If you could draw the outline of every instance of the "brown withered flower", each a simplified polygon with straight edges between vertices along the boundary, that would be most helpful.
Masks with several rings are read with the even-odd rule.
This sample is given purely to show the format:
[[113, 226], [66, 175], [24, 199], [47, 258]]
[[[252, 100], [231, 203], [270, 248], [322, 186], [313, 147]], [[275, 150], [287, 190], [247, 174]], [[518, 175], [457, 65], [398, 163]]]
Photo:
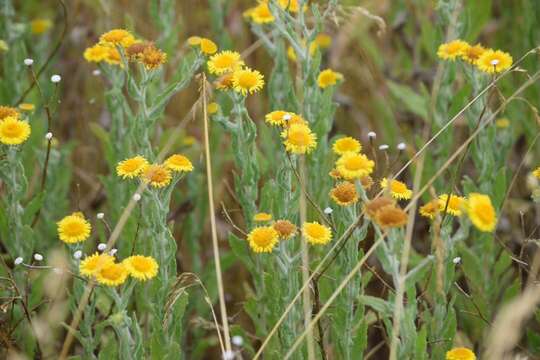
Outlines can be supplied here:
[[338, 205], [343, 206], [347, 206], [356, 203], [358, 200], [358, 194], [356, 188], [354, 184], [348, 181], [337, 184], [330, 192], [330, 196]]
[[377, 213], [382, 207], [390, 205], [395, 205], [395, 200], [385, 196], [381, 196], [381, 197], [376, 198], [373, 200], [368, 202], [364, 207], [364, 209], [369, 217], [372, 219], [375, 219]]
[[382, 207], [377, 211], [375, 219], [376, 222], [380, 227], [385, 228], [399, 227], [404, 226], [407, 222], [407, 213], [399, 207], [395, 205], [387, 205]]
[[274, 231], [275, 229], [278, 233], [280, 238], [285, 240], [290, 238], [294, 236], [297, 232], [297, 228], [294, 224], [287, 220], [277, 220], [273, 225]]

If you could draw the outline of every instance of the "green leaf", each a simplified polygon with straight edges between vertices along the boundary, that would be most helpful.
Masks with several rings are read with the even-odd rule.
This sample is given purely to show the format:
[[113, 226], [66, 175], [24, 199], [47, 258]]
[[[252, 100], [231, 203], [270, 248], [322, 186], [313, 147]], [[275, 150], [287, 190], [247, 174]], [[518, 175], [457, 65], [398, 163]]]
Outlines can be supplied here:
[[413, 113], [421, 117], [426, 121], [428, 117], [428, 103], [427, 99], [420, 95], [408, 86], [398, 84], [388, 80], [387, 84], [392, 95], [403, 103], [408, 110]]

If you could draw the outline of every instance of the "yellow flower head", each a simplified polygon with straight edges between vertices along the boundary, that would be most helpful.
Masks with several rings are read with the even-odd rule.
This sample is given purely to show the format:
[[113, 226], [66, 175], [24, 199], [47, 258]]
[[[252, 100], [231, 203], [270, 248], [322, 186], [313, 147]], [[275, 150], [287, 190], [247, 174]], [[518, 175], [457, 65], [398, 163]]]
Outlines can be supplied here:
[[178, 172], [189, 172], [193, 171], [193, 166], [191, 162], [186, 156], [179, 154], [174, 154], [165, 160], [164, 165], [170, 170]]
[[267, 253], [272, 252], [273, 249], [278, 242], [279, 233], [271, 226], [255, 227], [248, 235], [247, 239], [250, 247], [254, 252], [259, 253]]
[[28, 122], [20, 120], [15, 117], [9, 116], [0, 120], [0, 142], [7, 145], [18, 145], [26, 141], [30, 135], [31, 131], [31, 128]]
[[504, 129], [509, 127], [511, 123], [509, 119], [507, 118], [500, 118], [495, 121], [495, 125], [497, 128]]
[[114, 263], [114, 257], [108, 254], [104, 253], [100, 254], [95, 252], [93, 255], [89, 256], [82, 260], [79, 266], [79, 271], [81, 275], [85, 276], [90, 277], [96, 274], [102, 267], [110, 265]]
[[84, 218], [83, 214], [76, 212], [72, 214], [65, 217], [58, 222], [57, 223], [57, 230], [60, 240], [66, 243], [70, 244], [85, 241], [90, 236], [91, 230], [91, 226], [89, 222]]
[[140, 281], [145, 281], [153, 278], [158, 274], [159, 265], [153, 257], [149, 256], [135, 255], [136, 256], [131, 256], [123, 260], [122, 263], [130, 275]]
[[129, 31], [122, 29], [114, 29], [105, 33], [100, 36], [100, 43], [104, 45], [109, 45], [114, 46], [119, 45], [125, 48], [129, 47], [136, 42], [135, 38]]
[[540, 179], [540, 166], [536, 168], [532, 173], [532, 175], [538, 179]]
[[360, 143], [357, 139], [350, 137], [344, 137], [335, 141], [333, 145], [333, 152], [339, 155], [342, 155], [346, 153], [359, 153], [362, 149], [362, 147]]
[[294, 124], [305, 125], [303, 126], [308, 126], [308, 122], [301, 116], [292, 112], [288, 114], [292, 115], [288, 121], [288, 117], [285, 118], [286, 124], [286, 126], [290, 126], [289, 127]]
[[296, 13], [298, 12], [300, 8], [298, 0], [278, 0], [278, 2], [279, 6], [283, 9], [291, 12]]
[[439, 199], [434, 199], [420, 207], [419, 212], [421, 216], [431, 219], [434, 219], [436, 215], [439, 211]]
[[247, 10], [243, 15], [251, 19], [252, 21], [258, 24], [265, 24], [273, 22], [275, 19], [270, 10], [267, 3], [261, 2], [260, 4], [254, 7]]
[[330, 47], [332, 43], [332, 39], [330, 35], [323, 33], [321, 33], [317, 35], [314, 41], [314, 44], [316, 44], [316, 46], [322, 49], [325, 49]]
[[235, 71], [245, 64], [241, 59], [240, 53], [232, 51], [226, 51], [222, 51], [210, 57], [207, 63], [210, 73], [214, 74], [219, 75]]
[[356, 188], [354, 184], [350, 182], [342, 182], [334, 187], [330, 192], [330, 196], [338, 205], [342, 206], [346, 206], [354, 204], [358, 201], [358, 194]]
[[329, 176], [335, 180], [339, 180], [343, 178], [342, 177], [339, 171], [339, 170], [336, 169], [338, 168], [334, 168], [329, 172]]
[[121, 263], [114, 263], [101, 267], [95, 274], [96, 279], [100, 284], [108, 286], [117, 286], [123, 284], [127, 278], [129, 274], [125, 266]]
[[281, 110], [277, 110], [270, 113], [266, 114], [265, 118], [265, 122], [271, 125], [278, 126], [283, 126], [287, 123], [286, 117], [292, 117], [291, 113]]
[[35, 110], [35, 105], [31, 103], [21, 103], [19, 106], [20, 111], [31, 112]]
[[381, 188], [384, 190], [388, 189], [391, 196], [396, 199], [401, 199], [406, 200], [412, 198], [412, 190], [408, 189], [406, 184], [400, 181], [393, 179], [388, 185], [388, 180], [385, 178], [383, 178], [380, 183]]
[[32, 21], [31, 21], [30, 25], [31, 33], [39, 35], [49, 30], [52, 26], [52, 21], [48, 19], [36, 19]]
[[98, 44], [95, 45], [86, 49], [83, 54], [84, 59], [89, 62], [94, 62], [98, 63], [106, 60], [110, 57], [109, 56], [111, 50], [110, 47], [105, 46]]
[[18, 118], [20, 114], [16, 108], [7, 106], [0, 106], [0, 120], [2, 120], [6, 118], [7, 117], [11, 117]]
[[140, 156], [135, 156], [135, 157], [124, 160], [118, 163], [116, 169], [117, 175], [122, 177], [123, 179], [136, 177], [140, 175], [144, 168], [148, 165], [148, 161], [144, 157]]
[[362, 154], [350, 153], [346, 153], [340, 157], [336, 163], [337, 170], [338, 170], [342, 177], [349, 180], [354, 179], [359, 179], [366, 176], [370, 175], [372, 172], [375, 164], [373, 160], [368, 159], [366, 155]]
[[145, 166], [140, 176], [141, 176], [142, 180], [148, 183], [152, 186], [158, 188], [167, 186], [170, 182], [172, 177], [171, 172], [166, 166], [157, 164], [153, 164]]
[[167, 55], [161, 50], [152, 45], [145, 47], [140, 56], [139, 60], [144, 66], [148, 70], [153, 70], [158, 68], [162, 65], [167, 61]]
[[484, 232], [491, 232], [495, 229], [497, 222], [497, 218], [495, 210], [490, 200], [489, 196], [477, 193], [472, 193], [468, 195], [467, 206], [467, 211], [469, 218], [475, 227]]
[[467, 42], [460, 40], [452, 40], [454, 41], [440, 45], [437, 52], [438, 57], [444, 60], [454, 60], [458, 57], [463, 56], [464, 52], [470, 46]]
[[470, 350], [466, 348], [453, 348], [453, 349], [447, 352], [446, 355], [446, 360], [476, 360], [476, 357], [474, 353]]
[[302, 227], [302, 234], [305, 239], [309, 243], [313, 245], [324, 245], [331, 241], [332, 237], [332, 233], [330, 228], [317, 222], [305, 222]]
[[284, 140], [284, 144], [287, 151], [296, 154], [301, 154], [310, 153], [316, 146], [316, 136], [307, 125], [297, 124], [292, 124], [286, 129], [282, 131], [281, 136]]
[[399, 207], [395, 205], [387, 205], [380, 208], [376, 213], [374, 221], [381, 227], [384, 228], [388, 228], [399, 227], [404, 226], [407, 222], [407, 216], [406, 212]]
[[504, 71], [511, 67], [513, 62], [512, 56], [505, 52], [498, 50], [495, 51], [490, 49], [484, 52], [479, 58], [476, 63], [476, 65], [480, 70], [489, 74], [499, 73]]
[[256, 222], [264, 222], [271, 221], [272, 219], [272, 215], [268, 213], [267, 213], [262, 212], [258, 213], [253, 216], [253, 220]]
[[320, 88], [324, 89], [330, 86], [336, 85], [339, 80], [340, 82], [343, 78], [343, 75], [330, 69], [326, 69], [321, 72], [318, 77], [317, 83]]
[[207, 109], [208, 114], [212, 115], [218, 112], [220, 108], [219, 104], [215, 102], [211, 102], [213, 103], [208, 104]]
[[280, 238], [285, 240], [295, 236], [297, 232], [297, 228], [294, 224], [287, 220], [278, 220], [273, 224], [273, 228], [278, 232]]
[[201, 52], [207, 55], [211, 55], [217, 52], [218, 48], [216, 44], [211, 40], [206, 38], [199, 37], [193, 36], [195, 37], [190, 37], [188, 40], [188, 44], [192, 46], [199, 46]]
[[478, 60], [480, 57], [486, 50], [482, 45], [478, 44], [474, 45], [469, 45], [466, 47], [461, 55], [462, 59], [474, 65]]
[[264, 84], [264, 77], [259, 71], [250, 69], [246, 67], [246, 68], [241, 69], [234, 71], [233, 76], [233, 87], [236, 92], [240, 92], [245, 96], [248, 94], [252, 94], [259, 91], [263, 88]]
[[462, 211], [465, 205], [465, 198], [451, 194], [449, 202], [447, 194], [443, 194], [439, 196], [439, 210], [444, 211], [447, 201], [448, 203], [447, 213], [454, 216], [462, 216]]

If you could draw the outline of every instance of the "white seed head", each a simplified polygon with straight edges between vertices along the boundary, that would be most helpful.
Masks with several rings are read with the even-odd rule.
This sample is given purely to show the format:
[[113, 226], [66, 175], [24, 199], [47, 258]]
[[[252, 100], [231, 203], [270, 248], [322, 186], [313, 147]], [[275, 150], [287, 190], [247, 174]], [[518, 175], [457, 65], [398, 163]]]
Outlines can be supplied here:
[[457, 265], [457, 264], [461, 263], [461, 257], [455, 257], [452, 261], [453, 263]]
[[283, 120], [287, 120], [285, 121], [291, 120], [292, 116], [292, 115], [288, 113], [284, 115], [283, 116]]
[[24, 64], [27, 66], [32, 66], [34, 61], [34, 60], [30, 58], [26, 58], [25, 60], [24, 58]]
[[42, 261], [43, 259], [43, 255], [39, 254], [40, 253], [35, 253], [34, 255], [34, 259], [37, 261]]
[[118, 249], [114, 248], [110, 250], [109, 253], [111, 256], [115, 256], [118, 251]]
[[233, 360], [235, 356], [234, 352], [230, 350], [228, 350], [223, 353], [223, 360]]
[[83, 256], [81, 255], [83, 255], [81, 250], [78, 250], [74, 252], [73, 257], [78, 260], [79, 259]]
[[139, 193], [135, 193], [133, 196], [133, 200], [137, 202], [141, 200], [141, 195]]
[[389, 149], [389, 145], [385, 144], [379, 146], [379, 150], [385, 151], [385, 150]]
[[107, 247], [108, 246], [104, 243], [100, 243], [99, 245], [98, 243], [97, 249], [100, 251], [104, 251]]
[[371, 131], [369, 132], [368, 133], [368, 137], [371, 139], [375, 139], [377, 135], [376, 134], [375, 132]]
[[333, 209], [329, 207], [327, 207], [324, 209], [324, 213], [328, 215], [332, 213], [333, 211]]
[[23, 263], [23, 259], [22, 257], [18, 257], [14, 260], [14, 264], [17, 265], [19, 265]]
[[53, 136], [52, 132], [47, 132], [45, 136], [46, 140], [50, 140], [54, 137]]
[[51, 81], [54, 83], [59, 83], [61, 80], [61, 76], [57, 74], [55, 74], [51, 76]]
[[92, 71], [92, 74], [95, 76], [99, 76], [101, 73], [102, 72], [98, 69], [96, 69]]
[[102, 212], [96, 214], [97, 219], [101, 219], [100, 220], [104, 218], [104, 213]]
[[499, 64], [499, 60], [497, 59], [492, 59], [494, 60], [490, 60], [492, 61], [490, 62], [492, 66], [497, 66]]
[[243, 340], [242, 336], [236, 335], [232, 337], [232, 342], [234, 345], [239, 347], [243, 345]]
[[398, 144], [397, 147], [398, 150], [402, 151], [406, 149], [406, 144], [402, 142]]

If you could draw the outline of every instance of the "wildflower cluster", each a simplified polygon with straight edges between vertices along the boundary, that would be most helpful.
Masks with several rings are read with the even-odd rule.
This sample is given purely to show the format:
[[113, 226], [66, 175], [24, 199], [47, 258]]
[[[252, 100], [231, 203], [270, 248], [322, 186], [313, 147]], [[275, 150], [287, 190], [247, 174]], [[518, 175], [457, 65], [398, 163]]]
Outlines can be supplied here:
[[125, 258], [122, 262], [117, 262], [115, 257], [107, 253], [95, 253], [80, 262], [79, 269], [80, 274], [87, 277], [95, 279], [99, 284], [107, 286], [117, 286], [123, 284], [127, 279], [129, 275], [140, 281], [145, 281], [153, 278], [157, 275], [159, 267], [155, 259], [150, 256], [135, 255]]
[[502, 72], [508, 69], [512, 66], [513, 60], [511, 55], [500, 50], [487, 49], [480, 44], [472, 45], [462, 40], [454, 40], [447, 43], [441, 44], [438, 49], [437, 54], [440, 59], [453, 61], [459, 59], [471, 64], [484, 73], [493, 74]]

